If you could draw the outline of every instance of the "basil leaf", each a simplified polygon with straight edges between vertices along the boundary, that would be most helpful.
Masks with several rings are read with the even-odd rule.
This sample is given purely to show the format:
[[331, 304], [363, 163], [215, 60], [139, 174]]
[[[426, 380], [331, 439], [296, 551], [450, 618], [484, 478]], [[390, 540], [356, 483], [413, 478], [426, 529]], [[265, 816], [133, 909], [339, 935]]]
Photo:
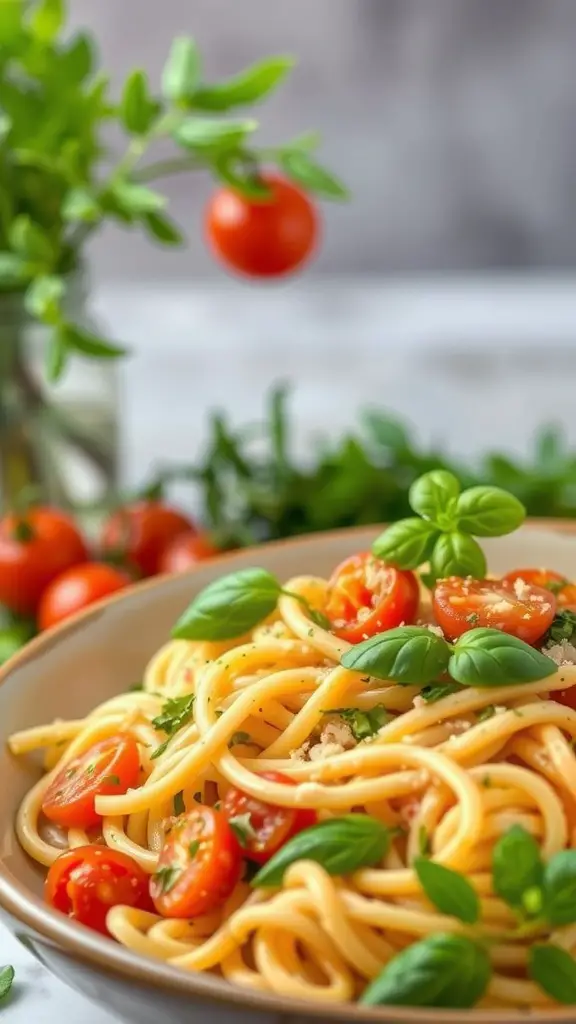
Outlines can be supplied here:
[[274, 611], [281, 591], [280, 585], [273, 575], [260, 568], [248, 568], [226, 576], [213, 582], [198, 595], [178, 621], [172, 631], [172, 637], [179, 639], [200, 640], [218, 640], [231, 639], [242, 635], [255, 626]]
[[458, 1009], [472, 1008], [483, 996], [489, 983], [492, 971], [489, 957], [485, 949], [465, 936], [447, 933], [438, 933], [408, 947], [390, 961], [361, 997], [360, 1002], [365, 1005], [419, 1006]]
[[487, 562], [483, 551], [475, 539], [468, 534], [457, 530], [439, 535], [435, 545], [430, 560], [431, 575], [436, 579], [440, 579], [452, 576], [466, 577], [471, 576], [477, 579], [483, 579], [487, 571]]
[[184, 243], [184, 237], [174, 223], [166, 216], [157, 212], [151, 212], [144, 215], [142, 223], [150, 235], [155, 239], [165, 245], [181, 246]]
[[552, 944], [535, 944], [530, 949], [528, 955], [528, 974], [542, 989], [545, 993], [560, 1003], [568, 1005], [576, 1005], [576, 963], [572, 956], [563, 949]]
[[280, 153], [279, 162], [288, 177], [307, 190], [329, 199], [336, 199], [341, 200], [348, 199], [350, 195], [349, 191], [342, 182], [315, 161], [304, 151], [284, 151]]
[[319, 864], [331, 875], [348, 875], [360, 867], [379, 864], [389, 849], [391, 833], [389, 829], [376, 819], [364, 814], [350, 814], [339, 818], [330, 819], [304, 830], [287, 842], [261, 869], [251, 883], [255, 887], [275, 887], [281, 884], [285, 872], [289, 866], [297, 861], [308, 860]]
[[237, 106], [252, 104], [267, 97], [284, 79], [294, 65], [294, 58], [285, 56], [278, 56], [265, 59], [254, 64], [226, 81], [212, 85], [202, 86], [195, 91], [193, 99], [194, 108], [201, 110], [216, 111], [225, 111]]
[[346, 668], [385, 680], [392, 680], [404, 684], [424, 684], [436, 679], [438, 675], [445, 671], [449, 663], [451, 650], [447, 642], [424, 627], [406, 626], [386, 631], [350, 648], [341, 658], [341, 664]]
[[555, 673], [558, 667], [555, 662], [519, 639], [496, 629], [478, 628], [467, 631], [457, 641], [448, 665], [448, 670], [453, 679], [461, 684], [480, 687], [500, 686], [535, 681], [545, 678]]
[[0, 1000], [5, 998], [9, 993], [12, 987], [15, 975], [14, 966], [8, 965], [0, 968]]
[[128, 132], [137, 135], [143, 135], [148, 131], [159, 112], [159, 104], [152, 100], [149, 93], [147, 75], [143, 70], [137, 69], [130, 74], [125, 82], [120, 105], [120, 115], [124, 126]]
[[576, 850], [564, 850], [557, 853], [544, 868], [544, 877], [543, 888], [544, 892], [543, 907], [547, 921], [554, 927], [559, 927], [576, 922]]
[[515, 825], [498, 840], [493, 849], [492, 860], [493, 883], [496, 894], [515, 909], [522, 908], [524, 894], [530, 890], [541, 887], [544, 868], [538, 843], [526, 830], [519, 825]]
[[437, 684], [430, 684], [422, 688], [420, 695], [427, 703], [433, 703], [445, 697], [453, 695], [455, 693], [461, 692], [462, 688], [459, 684], [451, 683], [439, 683]]
[[427, 897], [442, 913], [455, 917], [468, 924], [473, 924], [478, 921], [480, 913], [480, 905], [478, 897], [473, 887], [462, 875], [444, 866], [424, 857], [415, 858], [413, 866], [415, 871]]
[[408, 498], [410, 506], [417, 514], [442, 529], [453, 529], [457, 523], [453, 516], [453, 511], [461, 489], [458, 479], [448, 471], [439, 469], [427, 473], [418, 478], [410, 487]]
[[164, 196], [145, 186], [127, 181], [119, 180], [111, 186], [110, 191], [119, 208], [131, 215], [137, 216], [157, 212], [163, 209], [167, 202]]
[[372, 553], [377, 557], [402, 569], [416, 569], [430, 558], [439, 532], [433, 525], [418, 518], [407, 518], [399, 521], [391, 525], [377, 538], [372, 547]]
[[258, 122], [254, 120], [225, 121], [195, 118], [183, 122], [176, 130], [174, 134], [175, 141], [180, 145], [191, 150], [226, 149], [233, 149], [242, 143], [248, 134], [252, 133], [258, 126]]
[[197, 46], [194, 40], [186, 37], [179, 37], [174, 40], [166, 63], [163, 70], [161, 83], [163, 95], [169, 100], [176, 103], [191, 99], [198, 83], [201, 69], [200, 54]]
[[508, 492], [496, 487], [477, 486], [466, 490], [458, 497], [456, 512], [460, 529], [478, 536], [500, 536], [514, 531], [522, 524], [526, 516], [526, 510], [520, 501]]
[[355, 739], [359, 741], [374, 736], [386, 724], [393, 718], [381, 703], [365, 711], [358, 708], [341, 708], [331, 709], [329, 714], [339, 715], [349, 727]]

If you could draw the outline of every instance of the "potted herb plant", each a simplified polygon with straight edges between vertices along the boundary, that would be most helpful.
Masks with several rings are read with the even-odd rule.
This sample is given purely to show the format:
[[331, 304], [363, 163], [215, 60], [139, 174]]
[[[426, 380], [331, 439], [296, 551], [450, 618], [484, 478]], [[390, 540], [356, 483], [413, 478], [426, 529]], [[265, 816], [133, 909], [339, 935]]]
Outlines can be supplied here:
[[[307, 193], [342, 200], [347, 193], [338, 180], [313, 159], [317, 137], [311, 133], [279, 147], [262, 149], [253, 142], [257, 121], [236, 111], [264, 100], [284, 79], [294, 63], [290, 57], [264, 59], [229, 79], [213, 84], [206, 79], [197, 47], [191, 38], [176, 38], [168, 56], [157, 93], [142, 68], [130, 72], [117, 99], [112, 99], [108, 75], [99, 67], [92, 38], [85, 31], [72, 36], [65, 32], [65, 0], [13, 0], [0, 4], [0, 489], [5, 506], [27, 484], [39, 485], [42, 498], [63, 505], [77, 505], [80, 497], [97, 503], [115, 481], [116, 417], [113, 364], [126, 350], [104, 336], [87, 311], [88, 290], [84, 256], [87, 241], [109, 220], [143, 231], [152, 241], [169, 247], [183, 244], [182, 234], [166, 213], [166, 199], [151, 183], [168, 174], [206, 171], [231, 192], [231, 201], [243, 204], [244, 236], [235, 236], [222, 213], [222, 196], [215, 195], [209, 211], [209, 238], [215, 251], [237, 270], [258, 275], [286, 272], [302, 261], [315, 243], [315, 208]], [[279, 238], [281, 217], [295, 217], [301, 226], [298, 244], [291, 252], [262, 251], [262, 239]], [[117, 159], [107, 150], [106, 133], [111, 122], [127, 137], [124, 152]], [[158, 161], [149, 154], [158, 140], [171, 143], [174, 153]], [[269, 166], [278, 168], [282, 178], [270, 176]]]

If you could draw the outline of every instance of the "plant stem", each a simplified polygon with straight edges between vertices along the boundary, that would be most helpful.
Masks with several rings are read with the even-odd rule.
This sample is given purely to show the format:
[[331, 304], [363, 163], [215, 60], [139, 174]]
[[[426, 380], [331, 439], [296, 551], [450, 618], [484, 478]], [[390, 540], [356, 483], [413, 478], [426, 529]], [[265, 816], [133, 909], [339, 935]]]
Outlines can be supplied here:
[[183, 172], [200, 169], [204, 166], [202, 162], [190, 157], [184, 157], [157, 161], [143, 167], [133, 175], [133, 180], [139, 183], [144, 183], [162, 177]]

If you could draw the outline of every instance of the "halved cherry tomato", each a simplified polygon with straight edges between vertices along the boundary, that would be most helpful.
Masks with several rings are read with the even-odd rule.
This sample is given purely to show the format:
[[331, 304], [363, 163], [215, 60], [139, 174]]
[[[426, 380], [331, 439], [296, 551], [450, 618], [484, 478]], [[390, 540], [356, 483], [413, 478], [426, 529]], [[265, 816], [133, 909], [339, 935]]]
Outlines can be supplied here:
[[221, 905], [232, 893], [242, 874], [243, 860], [240, 845], [224, 814], [210, 807], [199, 806], [178, 817], [170, 827], [160, 854], [158, 868], [150, 881], [150, 893], [158, 913], [168, 918], [193, 918], [207, 913]]
[[556, 609], [556, 598], [550, 591], [525, 582], [519, 597], [520, 589], [508, 581], [478, 580], [470, 578], [450, 577], [437, 583], [433, 593], [433, 608], [436, 621], [450, 639], [455, 639], [470, 629], [477, 627], [486, 627], [498, 629], [534, 645], [544, 634], [553, 620]]
[[572, 687], [561, 691], [552, 691], [549, 696], [549, 699], [554, 700], [569, 708], [576, 710], [576, 687]]
[[[227, 792], [222, 805], [222, 811], [229, 821], [233, 819], [243, 819], [237, 822], [237, 828], [243, 835], [243, 851], [246, 858], [262, 864], [269, 860], [292, 836], [317, 823], [317, 814], [314, 810], [304, 809], [296, 809], [271, 805], [249, 795], [233, 787]], [[273, 782], [294, 785], [294, 780], [278, 772], [259, 773], [261, 777]]]
[[95, 797], [106, 795], [119, 795], [136, 786], [139, 774], [139, 753], [136, 741], [128, 734], [117, 734], [99, 742], [63, 766], [48, 787], [42, 801], [42, 811], [47, 818], [66, 828], [87, 828], [98, 824], [101, 820], [95, 809]]
[[127, 566], [135, 568], [144, 576], [155, 575], [159, 570], [160, 559], [165, 548], [178, 534], [195, 530], [193, 524], [189, 518], [162, 502], [153, 500], [144, 500], [124, 507], [113, 513], [104, 525], [101, 541], [103, 553], [112, 553], [123, 560]]
[[154, 908], [148, 892], [149, 882], [148, 876], [132, 858], [119, 851], [111, 850], [104, 846], [90, 845], [69, 850], [58, 857], [50, 867], [45, 884], [45, 900], [51, 906], [74, 920], [107, 936], [106, 917], [109, 909], [120, 904], [153, 912]]
[[557, 596], [558, 608], [576, 612], [576, 585], [569, 583], [558, 592]]
[[44, 630], [62, 621], [93, 603], [129, 585], [131, 580], [127, 573], [104, 563], [87, 562], [70, 569], [55, 578], [43, 593], [40, 601], [37, 618], [39, 629]]
[[160, 558], [159, 567], [159, 573], [178, 573], [186, 571], [200, 562], [215, 556], [220, 553], [207, 534], [188, 531], [177, 536], [164, 550]]
[[419, 587], [416, 577], [412, 572], [395, 568], [376, 558], [371, 553], [360, 553], [347, 559], [336, 568], [329, 582], [325, 613], [330, 620], [336, 635], [354, 644], [378, 633], [405, 624], [410, 624], [415, 621], [419, 603]]
[[35, 612], [43, 592], [53, 579], [72, 566], [85, 561], [88, 555], [85, 543], [72, 519], [62, 512], [48, 508], [34, 508], [21, 515], [10, 514], [3, 517], [0, 522], [0, 602], [16, 613], [27, 615]]
[[545, 589], [549, 589], [556, 594], [567, 584], [566, 578], [562, 575], [552, 570], [541, 568], [529, 568], [525, 569], [516, 569], [504, 575], [503, 581], [513, 584], [516, 580], [520, 580], [532, 585]]

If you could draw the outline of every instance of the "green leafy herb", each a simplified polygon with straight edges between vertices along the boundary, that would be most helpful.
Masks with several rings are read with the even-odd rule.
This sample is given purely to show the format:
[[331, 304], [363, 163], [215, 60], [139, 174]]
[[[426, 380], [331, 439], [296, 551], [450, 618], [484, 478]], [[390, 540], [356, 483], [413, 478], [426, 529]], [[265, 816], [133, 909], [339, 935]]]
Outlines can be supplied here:
[[376, 979], [367, 988], [360, 1000], [364, 1005], [419, 1006], [453, 1009], [467, 1009], [475, 1006], [485, 993], [492, 973], [489, 957], [485, 949], [465, 936], [446, 933], [438, 933], [408, 947], [390, 961]]
[[162, 90], [165, 97], [172, 102], [180, 103], [192, 100], [199, 81], [201, 64], [199, 51], [194, 40], [186, 37], [178, 37], [174, 41], [162, 74]]
[[247, 744], [251, 742], [251, 738], [250, 734], [242, 731], [238, 731], [232, 735], [228, 745], [231, 748], [239, 744]]
[[140, 692], [144, 690], [144, 687], [142, 682], [138, 682], [138, 683], [133, 684], [128, 688], [128, 692]]
[[555, 928], [564, 926], [576, 922], [576, 850], [564, 850], [555, 854], [544, 868], [543, 889], [543, 912], [550, 925]]
[[454, 680], [464, 685], [483, 687], [507, 685], [535, 681], [545, 678], [557, 672], [557, 665], [549, 658], [519, 639], [495, 629], [478, 628], [466, 632], [458, 639], [447, 669]]
[[453, 695], [455, 693], [461, 692], [462, 688], [459, 684], [453, 683], [439, 683], [425, 685], [420, 692], [420, 696], [428, 703], [433, 703], [445, 697]]
[[189, 845], [189, 855], [192, 860], [195, 857], [200, 847], [200, 840], [193, 840]]
[[195, 109], [209, 111], [226, 111], [235, 107], [257, 102], [267, 97], [283, 80], [295, 64], [293, 58], [285, 56], [277, 56], [260, 61], [224, 82], [213, 85], [203, 85], [195, 91], [193, 100]]
[[431, 845], [429, 833], [424, 825], [421, 825], [418, 834], [418, 842], [419, 852], [421, 857], [428, 857], [431, 852]]
[[462, 875], [425, 857], [419, 857], [414, 862], [414, 869], [427, 897], [442, 913], [453, 916], [466, 923], [473, 924], [477, 922], [480, 914], [480, 905], [478, 897], [473, 887]]
[[389, 848], [391, 836], [390, 830], [376, 819], [364, 814], [350, 814], [339, 818], [329, 819], [302, 831], [286, 843], [259, 871], [252, 884], [256, 887], [274, 887], [280, 884], [287, 868], [297, 860], [310, 860], [320, 864], [331, 875], [347, 875], [364, 865], [373, 865], [381, 862]]
[[482, 722], [488, 720], [494, 716], [496, 712], [496, 707], [492, 704], [490, 704], [476, 712], [476, 717], [478, 722]]
[[120, 779], [118, 775], [112, 774], [113, 775], [108, 775], [103, 778], [102, 782], [107, 784], [116, 786], [120, 785]]
[[439, 535], [438, 530], [430, 523], [418, 518], [407, 518], [392, 524], [374, 543], [372, 549], [374, 555], [383, 560], [404, 569], [413, 569], [417, 568], [429, 559], [433, 552], [435, 543]]
[[541, 888], [544, 869], [537, 841], [521, 826], [515, 825], [498, 840], [493, 849], [492, 864], [494, 892], [516, 910], [522, 910], [524, 895], [527, 891]]
[[234, 816], [228, 819], [228, 823], [234, 832], [240, 844], [243, 848], [247, 848], [250, 841], [256, 838], [256, 832], [251, 822], [251, 816], [248, 811], [244, 814]]
[[15, 973], [13, 966], [9, 965], [0, 968], [0, 1000], [5, 999], [12, 989]]
[[563, 949], [553, 944], [535, 944], [530, 949], [528, 955], [528, 972], [530, 977], [542, 988], [545, 993], [558, 1002], [568, 1005], [576, 1005], [576, 963], [571, 955]]
[[179, 816], [185, 813], [186, 809], [183, 795], [183, 791], [178, 791], [174, 796], [173, 801], [173, 805], [174, 815]]
[[221, 578], [208, 585], [194, 600], [178, 621], [172, 631], [173, 638], [193, 640], [220, 640], [236, 638], [253, 628], [274, 611], [281, 591], [280, 584], [272, 574], [261, 568], [248, 568]]
[[358, 708], [339, 708], [333, 709], [328, 713], [339, 715], [348, 725], [355, 739], [359, 741], [373, 736], [393, 718], [381, 703], [372, 708], [365, 711]]
[[424, 627], [406, 626], [386, 631], [350, 648], [341, 658], [341, 664], [345, 667], [384, 680], [392, 680], [404, 684], [425, 684], [430, 682], [447, 669], [451, 652], [450, 644]]
[[513, 532], [522, 524], [526, 516], [526, 510], [520, 501], [502, 488], [483, 486], [477, 486], [465, 490], [458, 498], [456, 508], [459, 528], [476, 536], [500, 536]]
[[560, 609], [556, 614], [544, 638], [544, 645], [550, 647], [563, 641], [573, 642], [576, 637], [576, 614], [568, 609]]
[[152, 724], [155, 729], [165, 732], [168, 736], [167, 740], [152, 753], [151, 758], [156, 760], [165, 750], [171, 737], [192, 720], [193, 716], [193, 706], [195, 698], [193, 694], [175, 698], [170, 698], [163, 704], [161, 714], [152, 720]]
[[438, 537], [431, 556], [430, 565], [432, 577], [436, 579], [440, 579], [456, 575], [465, 577], [470, 576], [480, 579], [485, 577], [487, 570], [486, 558], [482, 549], [476, 540], [470, 535], [459, 530], [454, 530]]
[[447, 529], [452, 530], [457, 526], [457, 520], [453, 514], [455, 510], [457, 500], [461, 490], [460, 484], [456, 476], [446, 470], [438, 469], [425, 474], [416, 480], [409, 489], [409, 504], [414, 511], [425, 520], [428, 520], [439, 529], [443, 530]]
[[158, 885], [162, 893], [168, 893], [173, 889], [177, 882], [181, 873], [181, 868], [176, 866], [167, 866], [159, 869], [153, 876], [154, 880]]

